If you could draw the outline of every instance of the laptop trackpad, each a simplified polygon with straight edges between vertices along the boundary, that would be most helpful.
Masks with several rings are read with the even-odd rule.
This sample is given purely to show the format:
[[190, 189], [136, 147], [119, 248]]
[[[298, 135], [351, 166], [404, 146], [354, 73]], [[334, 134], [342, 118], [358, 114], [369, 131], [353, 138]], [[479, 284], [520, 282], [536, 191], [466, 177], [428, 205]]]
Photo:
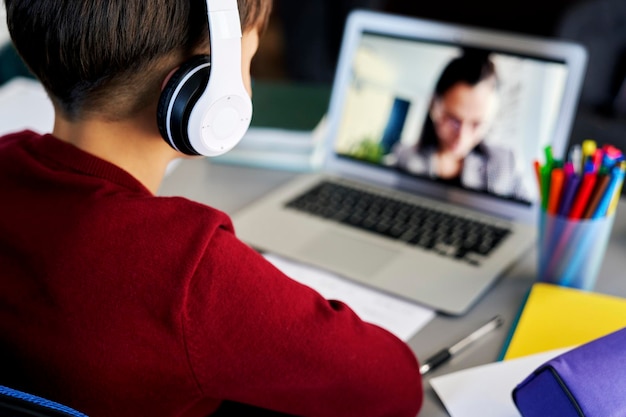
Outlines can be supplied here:
[[384, 248], [338, 232], [331, 231], [324, 234], [303, 247], [303, 249], [306, 253], [306, 258], [319, 265], [340, 272], [344, 271], [350, 275], [357, 274], [364, 277], [372, 276], [382, 267], [394, 257], [398, 253], [392, 250]]

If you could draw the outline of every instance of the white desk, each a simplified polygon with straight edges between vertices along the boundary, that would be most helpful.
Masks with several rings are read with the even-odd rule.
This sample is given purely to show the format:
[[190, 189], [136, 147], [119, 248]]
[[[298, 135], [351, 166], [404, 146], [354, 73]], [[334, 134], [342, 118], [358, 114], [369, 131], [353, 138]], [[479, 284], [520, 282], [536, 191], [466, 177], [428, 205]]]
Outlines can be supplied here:
[[[411, 347], [421, 360], [460, 339], [488, 319], [499, 313], [505, 320], [505, 325], [478, 342], [436, 370], [425, 379], [425, 401], [419, 417], [441, 417], [449, 415], [428, 383], [430, 377], [496, 361], [511, 323], [517, 313], [522, 299], [532, 283], [536, 268], [536, 253], [534, 249], [516, 263], [464, 317], [449, 317], [439, 315], [409, 341]], [[179, 195], [207, 204], [232, 214], [268, 191], [290, 179], [294, 174], [284, 172], [215, 164], [205, 159], [194, 159], [181, 162], [165, 180], [160, 193], [164, 195]], [[603, 265], [599, 275], [595, 291], [626, 297], [626, 201], [622, 198]]]

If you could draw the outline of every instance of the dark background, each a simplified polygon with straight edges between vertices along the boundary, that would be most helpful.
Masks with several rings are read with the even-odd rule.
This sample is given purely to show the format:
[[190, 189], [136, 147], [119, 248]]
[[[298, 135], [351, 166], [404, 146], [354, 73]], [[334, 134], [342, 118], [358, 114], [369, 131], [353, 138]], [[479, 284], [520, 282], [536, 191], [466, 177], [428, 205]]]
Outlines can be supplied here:
[[362, 8], [493, 29], [542, 36], [558, 36], [558, 27], [565, 13], [576, 4], [591, 0], [508, 0], [495, 3], [491, 0], [445, 0], [423, 1], [399, 0], [276, 0], [268, 31], [262, 39], [262, 44], [256, 59], [254, 70], [257, 77], [268, 79], [283, 79], [316, 82], [329, 82], [332, 76], [346, 16], [352, 9]]
[[[570, 144], [580, 143], [585, 139], [594, 139], [599, 145], [612, 144], [626, 152], [626, 0], [510, 0], [493, 3], [493, 0], [442, 0], [422, 1], [400, 0], [275, 0], [275, 5], [266, 33], [262, 36], [259, 50], [252, 64], [252, 79], [268, 83], [295, 84], [315, 88], [323, 87], [327, 93], [332, 83], [345, 21], [350, 11], [359, 8], [417, 17], [533, 36], [561, 38], [578, 42], [587, 48], [589, 59], [576, 116], [570, 137]], [[24, 72], [19, 59], [10, 45], [0, 49], [0, 85], [11, 77]], [[306, 108], [306, 103], [301, 103], [300, 108]]]

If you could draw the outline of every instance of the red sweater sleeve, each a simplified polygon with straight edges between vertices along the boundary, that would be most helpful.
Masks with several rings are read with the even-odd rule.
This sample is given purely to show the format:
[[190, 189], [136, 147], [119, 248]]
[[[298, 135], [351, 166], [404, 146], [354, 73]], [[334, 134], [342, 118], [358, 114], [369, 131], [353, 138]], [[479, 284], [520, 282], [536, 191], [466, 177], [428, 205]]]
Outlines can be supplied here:
[[144, 415], [201, 417], [215, 411], [222, 399], [299, 416], [341, 417], [346, 416], [416, 416], [423, 396], [416, 358], [405, 344], [384, 330], [361, 321], [345, 304], [327, 301], [312, 290], [285, 276], [264, 258], [237, 239], [227, 216], [218, 210], [178, 197], [155, 197], [135, 179], [117, 167], [53, 137], [24, 132], [0, 140], [0, 187], [7, 196], [0, 208], [0, 271], [0, 320], [0, 345], [9, 354], [0, 359], [1, 378], [95, 416], [135, 417]]
[[299, 416], [347, 417], [382, 416], [416, 416], [421, 406], [423, 394], [418, 362], [408, 346], [386, 330], [363, 321], [343, 302], [326, 300], [315, 291], [289, 278], [226, 230], [218, 228], [208, 243], [206, 254], [199, 262], [188, 291], [183, 326], [190, 364], [200, 388], [205, 394]]

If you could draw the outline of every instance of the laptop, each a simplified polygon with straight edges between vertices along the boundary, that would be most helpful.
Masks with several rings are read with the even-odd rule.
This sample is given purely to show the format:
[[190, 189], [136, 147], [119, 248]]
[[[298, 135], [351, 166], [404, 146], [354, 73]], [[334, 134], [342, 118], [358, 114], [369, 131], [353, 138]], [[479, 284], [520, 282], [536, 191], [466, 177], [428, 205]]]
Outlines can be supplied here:
[[[373, 11], [355, 10], [347, 20], [328, 110], [323, 167], [314, 173], [302, 174], [232, 215], [237, 236], [260, 251], [272, 253], [338, 274], [345, 278], [450, 315], [464, 315], [515, 261], [536, 243], [538, 206], [537, 178], [532, 161], [543, 158], [545, 148], [550, 145], [556, 158], [565, 152], [586, 68], [587, 54], [583, 47], [566, 41], [517, 35]], [[498, 76], [498, 109], [483, 142], [507, 151], [509, 156], [491, 176], [515, 172], [525, 193], [515, 195], [501, 187], [483, 188], [400, 167], [395, 149], [415, 147], [427, 114], [434, 85], [445, 64], [465, 50], [484, 52], [493, 60]], [[484, 169], [464, 161], [469, 177], [484, 177]], [[375, 214], [386, 216], [380, 224]]]

